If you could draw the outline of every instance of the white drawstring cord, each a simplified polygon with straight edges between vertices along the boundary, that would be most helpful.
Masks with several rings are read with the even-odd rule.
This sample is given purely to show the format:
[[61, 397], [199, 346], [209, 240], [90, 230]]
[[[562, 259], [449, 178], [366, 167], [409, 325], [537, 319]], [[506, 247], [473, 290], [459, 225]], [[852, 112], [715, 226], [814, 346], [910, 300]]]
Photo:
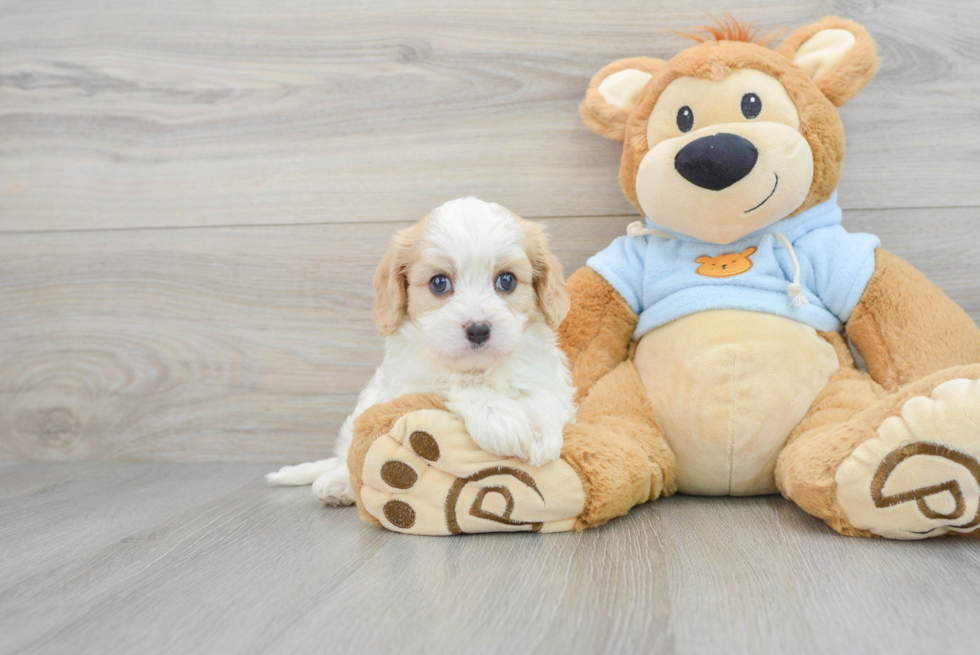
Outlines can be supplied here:
[[635, 221], [627, 226], [627, 235], [631, 237], [637, 237], [647, 235], [651, 235], [670, 239], [674, 239], [675, 237], [664, 230], [647, 228], [641, 221]]
[[785, 247], [789, 254], [792, 262], [794, 273], [793, 283], [788, 286], [788, 293], [792, 299], [794, 307], [801, 307], [809, 302], [803, 293], [801, 282], [801, 271], [799, 263], [792, 245], [786, 237], [781, 232], [772, 232], [773, 236]]

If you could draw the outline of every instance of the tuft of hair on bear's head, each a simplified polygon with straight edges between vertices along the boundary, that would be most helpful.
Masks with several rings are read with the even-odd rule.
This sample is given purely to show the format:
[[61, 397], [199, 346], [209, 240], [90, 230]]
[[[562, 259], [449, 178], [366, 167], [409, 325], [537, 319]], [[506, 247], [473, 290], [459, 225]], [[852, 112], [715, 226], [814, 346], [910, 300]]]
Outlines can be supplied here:
[[746, 23], [736, 18], [729, 12], [725, 12], [721, 18], [710, 14], [707, 16], [716, 24], [696, 26], [691, 28], [704, 34], [669, 30], [669, 32], [691, 39], [699, 43], [704, 43], [713, 40], [717, 42], [724, 41], [732, 41], [748, 43], [767, 47], [787, 32], [786, 28], [779, 29], [762, 35], [762, 30], [751, 23]]

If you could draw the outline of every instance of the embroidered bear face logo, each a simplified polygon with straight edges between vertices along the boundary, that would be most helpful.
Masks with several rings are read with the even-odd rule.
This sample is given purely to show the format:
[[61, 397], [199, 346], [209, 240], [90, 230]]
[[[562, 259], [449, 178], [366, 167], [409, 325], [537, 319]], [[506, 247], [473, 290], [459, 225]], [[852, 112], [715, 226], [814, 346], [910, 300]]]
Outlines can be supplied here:
[[749, 271], [753, 266], [750, 256], [756, 252], [757, 247], [751, 247], [740, 253], [729, 253], [714, 257], [701, 256], [694, 261], [702, 265], [695, 272], [700, 276], [722, 278], [736, 276]]

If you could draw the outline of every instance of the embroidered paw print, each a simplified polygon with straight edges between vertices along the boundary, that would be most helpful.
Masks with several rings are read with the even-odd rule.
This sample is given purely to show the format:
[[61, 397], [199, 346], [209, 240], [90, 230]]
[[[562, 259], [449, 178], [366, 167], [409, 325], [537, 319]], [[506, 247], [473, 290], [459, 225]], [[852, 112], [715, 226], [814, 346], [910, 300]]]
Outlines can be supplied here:
[[703, 256], [696, 259], [695, 263], [701, 264], [696, 273], [702, 276], [719, 278], [737, 276], [750, 270], [753, 266], [750, 256], [756, 252], [757, 248], [753, 246], [740, 253], [729, 253], [714, 257]]
[[922, 539], [952, 532], [969, 533], [980, 530], [980, 440], [977, 429], [980, 424], [980, 380], [955, 379], [944, 383], [935, 388], [930, 396], [913, 397], [903, 404], [899, 413], [884, 420], [877, 429], [877, 435], [858, 446], [836, 471], [837, 499], [849, 522], [855, 527], [886, 537], [900, 539]]

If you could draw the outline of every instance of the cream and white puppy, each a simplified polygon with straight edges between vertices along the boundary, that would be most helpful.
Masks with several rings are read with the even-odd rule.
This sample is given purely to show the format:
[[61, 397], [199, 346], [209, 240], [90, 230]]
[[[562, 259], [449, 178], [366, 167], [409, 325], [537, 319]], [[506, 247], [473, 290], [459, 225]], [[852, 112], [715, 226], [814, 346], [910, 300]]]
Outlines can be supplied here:
[[558, 458], [563, 444], [562, 428], [575, 417], [574, 389], [564, 355], [557, 345], [555, 329], [569, 310], [560, 263], [549, 250], [543, 228], [499, 206], [470, 197], [447, 202], [414, 225], [397, 233], [376, 271], [374, 321], [386, 340], [384, 359], [341, 428], [333, 458], [287, 467], [266, 476], [270, 483], [286, 485], [313, 484], [314, 494], [327, 504], [350, 504], [354, 502], [346, 461], [355, 419], [368, 408], [412, 392], [444, 396], [449, 410], [461, 418], [478, 447], [495, 454], [516, 457], [537, 466]]

